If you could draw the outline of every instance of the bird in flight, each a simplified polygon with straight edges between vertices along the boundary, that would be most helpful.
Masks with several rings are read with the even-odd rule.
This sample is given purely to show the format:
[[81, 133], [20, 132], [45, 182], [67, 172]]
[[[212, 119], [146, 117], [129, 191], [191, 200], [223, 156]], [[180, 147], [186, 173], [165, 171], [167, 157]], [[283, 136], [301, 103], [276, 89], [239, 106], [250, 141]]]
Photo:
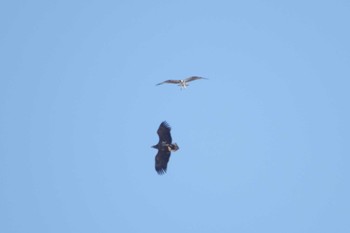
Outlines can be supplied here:
[[160, 175], [166, 173], [167, 169], [167, 165], [169, 161], [171, 153], [171, 151], [175, 152], [179, 149], [178, 145], [176, 143], [172, 143], [172, 138], [170, 133], [171, 129], [170, 125], [165, 121], [160, 124], [160, 125], [157, 131], [158, 137], [159, 135], [159, 143], [151, 147], [158, 149], [158, 153], [156, 154], [155, 161], [155, 168], [156, 172]]
[[163, 83], [177, 84], [179, 84], [177, 85], [181, 87], [181, 89], [185, 89], [188, 85], [189, 86], [188, 82], [189, 82], [200, 79], [207, 79], [202, 77], [196, 76], [191, 76], [191, 77], [181, 80], [167, 80], [157, 84], [158, 85], [165, 84]]

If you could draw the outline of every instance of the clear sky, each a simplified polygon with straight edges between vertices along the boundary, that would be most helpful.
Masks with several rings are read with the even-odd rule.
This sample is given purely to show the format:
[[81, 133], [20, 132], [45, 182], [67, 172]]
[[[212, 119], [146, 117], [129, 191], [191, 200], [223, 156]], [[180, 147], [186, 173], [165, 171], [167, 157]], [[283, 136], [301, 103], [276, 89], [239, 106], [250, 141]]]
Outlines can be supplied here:
[[[0, 232], [7, 233], [147, 232], [188, 233], [271, 233], [350, 232], [349, 106], [350, 68], [350, 2], [346, 0], [312, 1], [297, 0], [289, 1], [184, 1], [5, 1], [0, 4]], [[158, 142], [157, 128], [164, 119], [172, 126], [172, 136], [181, 148], [171, 156], [167, 174], [160, 176], [154, 171], [154, 157], [157, 151], [150, 147]], [[154, 85], [168, 79], [182, 79], [192, 75], [199, 75], [209, 79], [194, 81], [185, 91], [174, 85]]]

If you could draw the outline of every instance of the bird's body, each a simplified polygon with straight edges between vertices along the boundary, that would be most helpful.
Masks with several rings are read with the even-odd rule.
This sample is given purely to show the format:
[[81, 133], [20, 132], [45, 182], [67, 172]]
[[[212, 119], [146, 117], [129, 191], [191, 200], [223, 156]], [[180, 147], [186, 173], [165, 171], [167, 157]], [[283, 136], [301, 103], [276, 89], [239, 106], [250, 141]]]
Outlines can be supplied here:
[[152, 147], [159, 150], [155, 158], [155, 169], [159, 175], [164, 174], [167, 170], [167, 165], [169, 161], [171, 153], [171, 151], [177, 151], [179, 148], [177, 144], [175, 142], [173, 145], [171, 134], [170, 135], [171, 128], [168, 123], [164, 121], [160, 125], [157, 131], [158, 137], [159, 135], [159, 143], [153, 146]]
[[181, 80], [167, 80], [157, 84], [158, 85], [160, 85], [166, 83], [174, 84], [178, 84], [178, 87], [179, 85], [181, 89], [185, 89], [188, 85], [189, 86], [188, 82], [189, 82], [200, 79], [207, 79], [202, 77], [196, 76], [191, 76], [191, 77]]

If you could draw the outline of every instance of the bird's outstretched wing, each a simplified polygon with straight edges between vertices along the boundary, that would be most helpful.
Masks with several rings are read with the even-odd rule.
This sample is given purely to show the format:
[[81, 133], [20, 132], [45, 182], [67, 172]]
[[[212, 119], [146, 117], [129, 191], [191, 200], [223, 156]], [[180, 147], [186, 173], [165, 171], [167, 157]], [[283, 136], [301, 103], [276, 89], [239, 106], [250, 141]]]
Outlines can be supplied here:
[[188, 82], [200, 79], [207, 79], [202, 77], [196, 76], [192, 76], [190, 77], [186, 79], [185, 78], [185, 82]]
[[166, 83], [177, 84], [181, 82], [180, 80], [168, 80], [164, 81], [160, 83], [159, 83], [155, 85], [160, 85]]
[[159, 143], [163, 143], [170, 144], [172, 143], [172, 138], [170, 133], [171, 129], [171, 128], [167, 122], [165, 121], [163, 121], [160, 125], [157, 131], [157, 133], [159, 137]]
[[158, 152], [155, 158], [155, 169], [159, 175], [166, 173], [167, 169], [167, 165], [169, 161], [171, 153], [168, 151], [162, 150], [158, 150]]

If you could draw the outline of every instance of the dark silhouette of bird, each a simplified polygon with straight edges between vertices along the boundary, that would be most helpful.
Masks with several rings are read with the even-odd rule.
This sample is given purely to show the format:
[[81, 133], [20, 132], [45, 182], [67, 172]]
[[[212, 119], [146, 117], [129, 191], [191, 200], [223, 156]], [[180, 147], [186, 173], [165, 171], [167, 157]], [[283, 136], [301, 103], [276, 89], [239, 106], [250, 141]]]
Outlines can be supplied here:
[[202, 77], [196, 76], [191, 76], [191, 77], [181, 80], [167, 80], [157, 84], [155, 85], [160, 85], [165, 83], [176, 84], [182, 88], [180, 89], [184, 89], [188, 86], [189, 86], [188, 82], [189, 82], [200, 79], [207, 79]]
[[158, 149], [158, 153], [156, 154], [155, 161], [155, 169], [159, 175], [166, 173], [167, 169], [167, 165], [169, 161], [171, 153], [171, 151], [177, 151], [179, 148], [177, 144], [176, 143], [172, 143], [172, 138], [170, 133], [171, 129], [170, 125], [165, 121], [160, 124], [160, 125], [157, 131], [158, 137], [159, 135], [159, 143], [151, 147]]

